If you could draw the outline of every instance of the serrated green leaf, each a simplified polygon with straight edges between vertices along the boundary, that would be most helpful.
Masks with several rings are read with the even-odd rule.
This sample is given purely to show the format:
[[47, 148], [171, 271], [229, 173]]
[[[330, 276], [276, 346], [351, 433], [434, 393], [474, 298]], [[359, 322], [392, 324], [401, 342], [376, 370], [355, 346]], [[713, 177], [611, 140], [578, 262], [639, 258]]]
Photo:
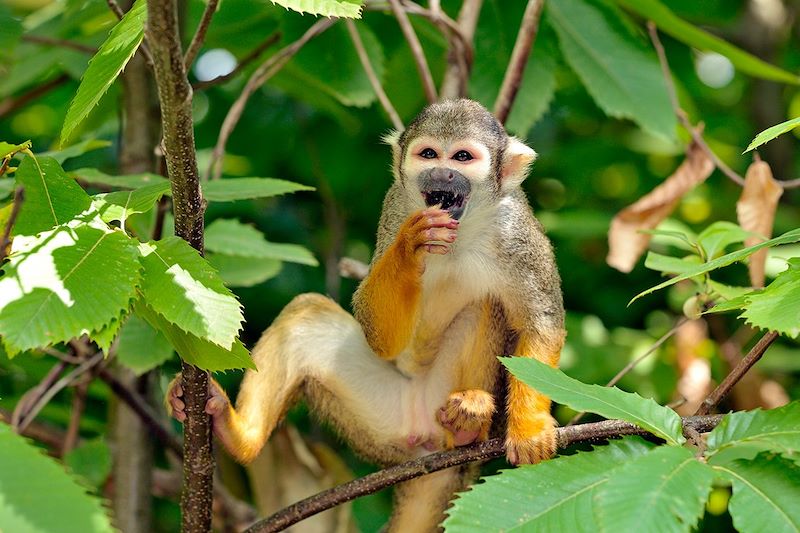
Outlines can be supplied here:
[[653, 53], [611, 25], [612, 15], [606, 13], [601, 3], [582, 0], [561, 0], [546, 3], [545, 10], [558, 35], [564, 57], [580, 78], [587, 90], [599, 106], [607, 114], [614, 117], [632, 119], [647, 131], [670, 140], [675, 138], [677, 122], [669, 100], [664, 79], [657, 60]]
[[97, 344], [98, 348], [108, 356], [111, 345], [116, 337], [124, 320], [124, 316], [119, 317], [114, 319], [108, 324], [98, 330], [89, 333], [89, 338]]
[[151, 210], [162, 196], [170, 192], [170, 184], [167, 180], [130, 191], [122, 191], [100, 194], [93, 196], [96, 208], [105, 222], [120, 221], [120, 225], [124, 228], [126, 219], [133, 213], [143, 213]]
[[102, 436], [91, 440], [83, 442], [64, 456], [64, 463], [68, 466], [72, 473], [82, 478], [91, 486], [100, 488], [104, 484], [111, 472], [112, 461], [110, 448], [105, 440]]
[[[798, 117], [773, 126], [759, 133], [748, 146], [743, 153], [750, 151], [770, 141], [779, 136], [792, 130], [800, 125], [800, 117]], [[798, 83], [796, 80], [794, 83]]]
[[147, 12], [145, 0], [136, 0], [131, 8], [114, 27], [106, 40], [91, 60], [82, 78], [76, 94], [70, 105], [65, 118], [60, 137], [61, 144], [66, 143], [77, 127], [88, 115], [118, 76], [139, 46], [143, 38]]
[[232, 219], [217, 219], [206, 228], [205, 237], [205, 247], [210, 251], [231, 256], [237, 256], [293, 262], [317, 267], [318, 262], [310, 252], [301, 246], [293, 244], [274, 243], [266, 241], [263, 234], [255, 228]]
[[160, 314], [147, 305], [139, 303], [135, 307], [135, 312], [164, 334], [168, 340], [183, 360], [202, 369], [212, 371], [219, 371], [233, 369], [257, 369], [248, 351], [237, 338], [233, 343], [230, 349], [226, 349], [187, 333], [170, 323]]
[[692, 255], [682, 258], [675, 257], [659, 254], [655, 252], [649, 251], [646, 257], [645, 263], [645, 267], [659, 272], [675, 274], [683, 273], [695, 267], [702, 262], [698, 255]]
[[210, 264], [215, 268], [226, 285], [230, 287], [250, 287], [268, 280], [278, 275], [282, 267], [281, 261], [270, 259], [255, 259], [250, 257], [234, 256], [207, 252], [206, 257]]
[[116, 353], [119, 363], [140, 375], [158, 366], [172, 357], [173, 349], [167, 338], [163, 334], [134, 313], [127, 320], [121, 329]]
[[473, 485], [468, 491], [460, 493], [447, 512], [448, 516], [443, 525], [447, 533], [482, 533], [488, 531], [593, 531], [595, 523], [593, 508], [593, 493], [605, 483], [615, 470], [629, 461], [648, 452], [654, 446], [637, 437], [610, 442], [607, 446], [597, 447], [591, 452], [579, 452], [575, 455], [563, 456], [535, 465], [527, 465], [511, 470], [505, 470], [496, 475], [484, 478], [482, 483]]
[[791, 267], [782, 272], [766, 287], [762, 290], [751, 293], [745, 297], [746, 303], [741, 317], [745, 318], [748, 324], [759, 328], [777, 331], [792, 337], [797, 337], [800, 332], [800, 261], [793, 259], [789, 263]]
[[715, 474], [711, 468], [697, 460], [689, 449], [675, 446], [662, 446], [644, 455], [633, 458], [616, 470], [606, 483], [596, 491], [596, 514], [602, 531], [633, 531], [688, 532], [697, 524], [698, 519], [702, 516]]
[[11, 144], [0, 140], [0, 160], [19, 152], [26, 149], [30, 149], [32, 145], [30, 140], [20, 144]]
[[273, 3], [300, 13], [307, 13], [329, 17], [352, 18], [357, 19], [361, 18], [361, 11], [363, 2], [359, 0], [271, 0]]
[[752, 449], [790, 455], [800, 452], [800, 402], [796, 401], [782, 407], [769, 410], [758, 409], [751, 411], [733, 413], [725, 416], [719, 425], [708, 435], [707, 444], [708, 448], [707, 453], [710, 462], [714, 464], [725, 462], [721, 456], [727, 449], [739, 447], [746, 445]]
[[161, 241], [140, 244], [141, 262], [144, 268], [144, 274], [141, 289], [144, 299], [150, 307], [172, 324], [184, 331], [230, 350], [243, 321], [241, 306], [210, 265], [188, 243], [177, 237], [168, 237]]
[[789, 231], [780, 236], [763, 242], [756, 245], [732, 252], [716, 259], [707, 262], [691, 270], [644, 291], [636, 295], [629, 304], [646, 295], [684, 280], [699, 275], [721, 268], [745, 259], [760, 249], [773, 246], [792, 243], [800, 241], [800, 228]]
[[67, 160], [73, 158], [78, 157], [90, 151], [92, 151], [110, 146], [113, 144], [109, 141], [93, 139], [89, 139], [72, 145], [66, 148], [58, 150], [40, 153], [40, 157], [51, 157], [62, 164]]
[[729, 502], [729, 511], [736, 529], [745, 533], [754, 531], [775, 533], [800, 531], [800, 465], [779, 456], [772, 457], [762, 454], [751, 461], [737, 460], [730, 466], [715, 465], [713, 468], [733, 483], [733, 494]]
[[61, 533], [102, 533], [115, 531], [100, 500], [87, 494], [85, 489], [54, 460], [44, 455], [41, 449], [29, 443], [22, 437], [18, 435], [5, 423], [0, 423], [0, 517], [0, 530], [17, 533], [45, 533], [57, 531]]
[[15, 175], [17, 184], [24, 187], [25, 200], [14, 228], [16, 235], [33, 235], [70, 221], [77, 215], [89, 208], [91, 201], [83, 189], [66, 175], [61, 167], [54, 159], [45, 157], [37, 158], [28, 156], [22, 161]]
[[139, 279], [139, 265], [136, 244], [120, 231], [110, 229], [96, 218], [88, 223], [76, 220], [34, 237], [17, 236], [14, 240], [10, 260], [0, 281], [0, 334], [10, 354], [59, 342], [65, 342], [82, 334], [100, 330], [126, 310], [135, 295]]
[[204, 198], [211, 202], [220, 202], [264, 198], [300, 191], [309, 191], [315, 188], [284, 180], [269, 178], [235, 178], [231, 179], [215, 180], [204, 183], [202, 187]]
[[736, 298], [739, 298], [752, 292], [751, 287], [733, 286], [717, 282], [713, 280], [708, 280], [708, 283], [713, 292], [728, 300], [732, 300]]
[[744, 242], [747, 238], [752, 236], [752, 234], [744, 230], [739, 226], [730, 222], [724, 221], [718, 221], [710, 225], [698, 235], [697, 242], [705, 252], [707, 258], [712, 259], [719, 253], [723, 252], [726, 247], [732, 244]]
[[654, 400], [643, 398], [637, 394], [625, 392], [615, 387], [605, 387], [583, 383], [568, 376], [562, 372], [534, 359], [521, 357], [500, 358], [500, 360], [518, 379], [561, 404], [566, 405], [575, 410], [595, 413], [610, 419], [621, 419], [634, 424], [664, 439], [670, 444], [680, 444], [684, 442], [681, 419], [674, 410], [658, 405]]
[[132, 189], [136, 189], [150, 185], [161, 183], [170, 183], [167, 179], [156, 174], [150, 173], [116, 176], [111, 176], [100, 171], [94, 168], [84, 168], [69, 172], [69, 176], [75, 179], [91, 185], [105, 186], [115, 188]]
[[800, 83], [800, 78], [792, 73], [765, 62], [753, 55], [744, 51], [713, 35], [688, 23], [675, 15], [667, 6], [656, 0], [615, 0], [620, 4], [629, 8], [648, 20], [652, 20], [661, 30], [675, 38], [694, 48], [716, 52], [727, 57], [734, 65], [738, 69], [748, 74], [765, 79], [796, 84]]

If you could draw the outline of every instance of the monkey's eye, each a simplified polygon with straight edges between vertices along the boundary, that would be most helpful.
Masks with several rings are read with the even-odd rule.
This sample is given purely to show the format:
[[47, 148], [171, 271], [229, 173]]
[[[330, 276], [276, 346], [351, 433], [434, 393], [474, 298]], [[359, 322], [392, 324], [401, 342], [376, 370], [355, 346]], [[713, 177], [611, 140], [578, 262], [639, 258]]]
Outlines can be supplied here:
[[437, 155], [436, 151], [430, 148], [425, 148], [418, 154], [422, 157], [428, 159], [434, 159], [438, 156]]
[[460, 162], [464, 162], [469, 161], [473, 159], [473, 157], [468, 151], [464, 150], [459, 150], [452, 158]]

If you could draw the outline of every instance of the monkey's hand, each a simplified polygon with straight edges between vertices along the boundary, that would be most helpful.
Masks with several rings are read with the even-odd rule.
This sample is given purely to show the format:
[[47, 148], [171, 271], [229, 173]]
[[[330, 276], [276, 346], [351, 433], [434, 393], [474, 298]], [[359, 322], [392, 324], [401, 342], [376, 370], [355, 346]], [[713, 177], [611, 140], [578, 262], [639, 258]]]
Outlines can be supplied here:
[[438, 422], [445, 428], [445, 448], [450, 449], [456, 446], [463, 446], [474, 442], [487, 440], [495, 408], [494, 400], [491, 394], [483, 390], [476, 389], [450, 393], [446, 404], [437, 411]]
[[[211, 416], [213, 425], [215, 432], [219, 434], [225, 418], [232, 409], [230, 402], [226, 394], [217, 382], [213, 378], [209, 378], [209, 393], [205, 407], [205, 412]], [[179, 373], [168, 386], [165, 402], [168, 414], [183, 423], [186, 418], [185, 407], [185, 403], [183, 399], [183, 391], [181, 383], [182, 378], [182, 374]]]
[[438, 207], [434, 206], [415, 212], [404, 222], [399, 231], [395, 243], [400, 251], [407, 257], [414, 257], [419, 263], [420, 268], [424, 267], [422, 260], [424, 252], [440, 255], [448, 254], [450, 244], [455, 242], [457, 235], [458, 221], [450, 217], [448, 212]]
[[526, 416], [521, 419], [509, 414], [506, 442], [506, 456], [508, 461], [513, 464], [533, 464], [548, 459], [554, 455], [557, 446], [556, 431], [556, 422], [549, 413], [544, 412]]

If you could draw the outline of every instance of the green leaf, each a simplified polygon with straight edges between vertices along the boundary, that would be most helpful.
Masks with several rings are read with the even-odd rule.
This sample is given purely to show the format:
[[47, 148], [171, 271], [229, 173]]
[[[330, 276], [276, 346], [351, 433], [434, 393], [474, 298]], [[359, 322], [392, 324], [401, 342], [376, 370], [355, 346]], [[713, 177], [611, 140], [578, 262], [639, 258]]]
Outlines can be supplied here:
[[645, 263], [645, 267], [659, 272], [677, 274], [686, 272], [696, 267], [702, 260], [696, 255], [692, 255], [682, 258], [668, 256], [649, 251], [646, 257]]
[[69, 172], [69, 174], [72, 178], [86, 183], [90, 185], [105, 186], [114, 188], [135, 189], [159, 183], [170, 183], [167, 179], [156, 174], [146, 173], [118, 176], [111, 176], [100, 171], [94, 168], [84, 168]]
[[715, 465], [713, 468], [733, 483], [733, 494], [729, 502], [729, 510], [736, 530], [744, 532], [758, 531], [769, 532], [796, 532], [800, 530], [800, 466], [793, 462], [780, 456], [769, 457], [762, 453], [754, 461], [736, 460], [731, 467]]
[[763, 248], [784, 244], [794, 243], [800, 241], [800, 228], [789, 231], [780, 236], [760, 243], [756, 245], [732, 252], [723, 256], [698, 266], [691, 270], [644, 291], [636, 295], [629, 304], [646, 295], [679, 282], [729, 265], [745, 259], [755, 252]]
[[12, 144], [5, 142], [0, 142], [0, 159], [3, 159], [9, 156], [12, 156], [17, 153], [24, 150], [29, 150], [32, 145], [31, 141], [27, 141], [20, 144]]
[[[13, 190], [14, 192], [15, 186], [15, 180], [7, 178], [0, 178], [0, 200], [4, 199], [10, 195]], [[4, 224], [2, 227], [5, 228]]]
[[782, 134], [783, 134], [792, 130], [800, 125], [800, 117], [798, 117], [773, 126], [759, 133], [748, 146], [744, 153], [745, 153], [766, 143]]
[[119, 341], [117, 345], [117, 360], [126, 367], [134, 371], [138, 376], [158, 366], [172, 357], [173, 349], [166, 337], [159, 331], [137, 315], [133, 314], [127, 320], [120, 330]]
[[789, 259], [789, 269], [782, 272], [764, 289], [745, 296], [746, 303], [741, 317], [745, 318], [748, 324], [759, 328], [777, 331], [792, 337], [797, 337], [800, 332], [800, 259]]
[[359, 0], [271, 0], [273, 3], [298, 12], [329, 17], [352, 18], [357, 19], [361, 18], [361, 11], [363, 2]]
[[213, 180], [203, 184], [202, 188], [204, 198], [210, 202], [222, 202], [270, 197], [300, 191], [315, 190], [311, 187], [283, 180], [270, 178], [235, 178], [233, 179]]
[[63, 164], [66, 160], [80, 156], [90, 151], [105, 148], [111, 145], [111, 142], [103, 140], [90, 139], [75, 144], [60, 150], [44, 152], [40, 154], [40, 157], [51, 157], [61, 164]]
[[561, 0], [546, 3], [546, 12], [558, 35], [563, 54], [597, 104], [610, 116], [632, 119], [647, 131], [670, 140], [675, 138], [677, 122], [669, 100], [664, 79], [655, 55], [628, 36], [624, 30], [614, 23], [614, 14], [605, 13], [600, 3], [583, 0]]
[[615, 471], [607, 483], [597, 490], [595, 507], [601, 531], [637, 531], [688, 532], [694, 528], [703, 513], [715, 474], [711, 468], [697, 460], [689, 449], [675, 446], [662, 446], [646, 454], [633, 458]]
[[183, 360], [204, 370], [215, 371], [244, 368], [249, 369], [257, 369], [248, 351], [238, 339], [233, 342], [229, 350], [185, 332], [167, 321], [162, 315], [153, 310], [150, 306], [139, 303], [135, 307], [135, 313], [148, 321], [150, 325], [162, 332]]
[[747, 238], [752, 236], [752, 234], [744, 230], [739, 226], [730, 222], [724, 221], [719, 221], [713, 223], [700, 233], [697, 238], [697, 242], [705, 252], [707, 258], [712, 259], [724, 250], [728, 246], [735, 243], [743, 243]]
[[74, 474], [81, 477], [91, 486], [99, 488], [104, 484], [111, 472], [112, 461], [110, 449], [103, 436], [82, 443], [64, 456], [64, 462]]
[[44, 455], [41, 449], [31, 444], [17, 434], [6, 423], [0, 423], [0, 519], [0, 530], [17, 533], [97, 533], [114, 531], [106, 511], [100, 500], [87, 494], [85, 489], [54, 460]]
[[531, 358], [513, 357], [499, 359], [518, 379], [561, 404], [566, 405], [575, 410], [595, 413], [610, 419], [621, 419], [634, 424], [664, 439], [670, 444], [680, 444], [684, 442], [681, 419], [673, 410], [659, 405], [651, 399], [646, 399], [634, 393], [625, 392], [615, 387], [606, 387], [586, 384], [572, 378], [560, 371]]
[[267, 241], [262, 233], [253, 227], [231, 219], [218, 219], [208, 226], [205, 233], [205, 246], [207, 250], [231, 256], [249, 257], [263, 259], [271, 259], [298, 263], [317, 267], [318, 262], [310, 252], [301, 246], [293, 244], [272, 243]]
[[79, 220], [33, 237], [17, 236], [13, 243], [13, 251], [0, 282], [0, 333], [10, 354], [59, 342], [64, 342], [81, 335], [102, 329], [129, 307], [139, 281], [139, 267], [136, 244], [120, 231], [111, 229], [96, 219], [87, 224]]
[[95, 205], [102, 219], [107, 222], [120, 221], [120, 225], [124, 228], [126, 219], [133, 213], [143, 213], [151, 210], [162, 196], [170, 192], [170, 182], [162, 181], [154, 184], [145, 186], [131, 191], [121, 191], [94, 195]]
[[228, 349], [233, 345], [243, 321], [241, 306], [210, 265], [188, 243], [177, 237], [169, 237], [161, 241], [140, 244], [141, 262], [145, 270], [141, 288], [144, 299], [150, 307], [172, 324], [184, 331]]
[[728, 449], [748, 445], [760, 451], [769, 451], [787, 455], [791, 455], [800, 452], [800, 402], [796, 401], [779, 408], [768, 410], [758, 409], [751, 411], [733, 413], [725, 416], [721, 422], [708, 436], [707, 442], [708, 448], [707, 455], [712, 463], [719, 462], [718, 455]]
[[615, 470], [629, 461], [648, 452], [654, 446], [637, 437], [610, 442], [607, 446], [597, 447], [591, 452], [579, 452], [575, 455], [563, 456], [534, 465], [526, 465], [485, 478], [482, 482], [461, 493], [446, 512], [449, 516], [443, 523], [446, 533], [482, 533], [488, 531], [593, 531], [595, 523], [593, 508], [593, 495], [609, 478]]
[[77, 127], [88, 115], [118, 76], [139, 46], [143, 38], [144, 28], [147, 12], [145, 0], [136, 0], [132, 7], [114, 27], [96, 55], [90, 60], [77, 91], [69, 107], [60, 136], [61, 145], [67, 142]]
[[22, 161], [15, 175], [18, 184], [24, 187], [25, 200], [14, 228], [16, 235], [33, 235], [70, 221], [77, 215], [89, 208], [91, 201], [83, 189], [66, 175], [60, 165], [54, 159], [45, 157], [37, 158], [28, 156]]
[[274, 259], [256, 259], [249, 257], [225, 255], [225, 254], [208, 253], [206, 257], [209, 262], [218, 272], [224, 283], [230, 287], [250, 287], [268, 280], [278, 275], [282, 266], [282, 262]]
[[0, 28], [4, 28], [0, 35], [0, 74], [4, 75], [8, 73], [3, 67], [3, 65], [11, 62], [14, 58], [14, 52], [15, 48], [18, 43], [23, 32], [23, 26], [20, 18], [15, 17], [10, 7], [0, 3]]
[[108, 356], [111, 345], [116, 337], [124, 320], [124, 314], [114, 319], [108, 324], [98, 330], [89, 333], [90, 339], [96, 343], [99, 349], [100, 349]]
[[770, 80], [796, 84], [800, 83], [800, 78], [791, 73], [765, 62], [717, 37], [688, 23], [675, 15], [667, 6], [657, 0], [615, 0], [619, 3], [636, 12], [647, 20], [651, 20], [664, 32], [694, 48], [716, 52], [727, 57], [737, 69], [750, 75]]
[[734, 286], [729, 285], [717, 282], [713, 280], [708, 280], [709, 287], [717, 294], [723, 298], [730, 300], [744, 296], [753, 292], [750, 287]]

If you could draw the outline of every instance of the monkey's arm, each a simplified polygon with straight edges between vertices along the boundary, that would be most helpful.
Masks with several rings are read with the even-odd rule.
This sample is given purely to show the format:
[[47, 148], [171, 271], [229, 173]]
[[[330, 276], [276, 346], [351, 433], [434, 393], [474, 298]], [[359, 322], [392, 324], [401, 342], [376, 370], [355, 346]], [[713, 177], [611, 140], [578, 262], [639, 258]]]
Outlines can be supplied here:
[[353, 300], [355, 317], [362, 326], [369, 345], [381, 358], [392, 360], [408, 345], [416, 323], [421, 289], [421, 276], [424, 270], [424, 253], [444, 254], [449, 250], [445, 244], [436, 244], [431, 242], [450, 243], [455, 241], [458, 222], [452, 219], [446, 211], [436, 208], [428, 208], [411, 214], [400, 226], [392, 242], [373, 263], [369, 273], [357, 290]]

